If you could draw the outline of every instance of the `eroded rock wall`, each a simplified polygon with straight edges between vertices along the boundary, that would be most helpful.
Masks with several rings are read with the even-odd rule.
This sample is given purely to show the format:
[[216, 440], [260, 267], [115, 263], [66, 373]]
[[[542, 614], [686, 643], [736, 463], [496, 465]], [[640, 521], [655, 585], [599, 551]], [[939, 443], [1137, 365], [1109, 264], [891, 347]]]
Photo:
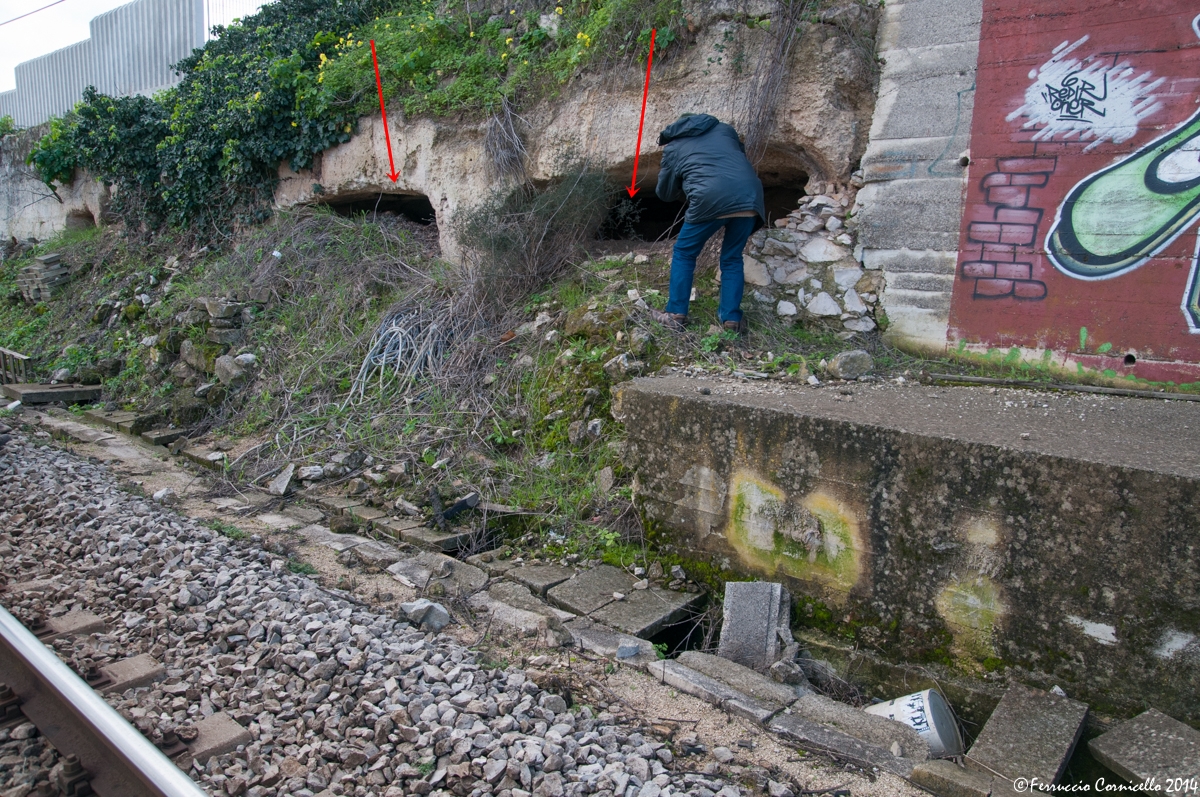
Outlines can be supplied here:
[[[394, 157], [400, 176], [394, 184], [390, 179], [381, 116], [363, 118], [354, 139], [325, 152], [313, 168], [298, 174], [284, 167], [276, 197], [281, 208], [306, 203], [363, 200], [384, 193], [424, 194], [435, 208], [444, 253], [454, 256], [453, 218], [458, 210], [480, 200], [501, 181], [490, 171], [484, 149], [484, 123], [457, 119], [406, 119], [397, 113], [388, 117]], [[865, 147], [874, 101], [874, 77], [871, 57], [837, 24], [805, 23], [795, 45], [778, 102], [776, 127], [758, 171], [766, 184], [803, 190], [808, 180], [848, 181]], [[696, 30], [696, 42], [686, 50], [668, 55], [655, 63], [646, 113], [638, 181], [643, 191], [653, 191], [662, 150], [656, 144], [658, 132], [685, 112], [708, 113], [735, 124], [744, 117], [760, 57], [771, 46], [771, 33], [760, 27], [749, 27], [721, 4], [697, 4], [690, 17]], [[579, 75], [555, 97], [522, 112], [530, 178], [538, 182], [559, 176], [572, 154], [584, 156], [622, 181], [631, 176], [645, 71], [635, 63], [621, 69]], [[874, 19], [863, 13], [854, 23], [861, 36], [873, 36]], [[766, 2], [760, 10], [768, 15], [775, 6]]]
[[11, 238], [45, 240], [65, 229], [94, 226], [101, 221], [109, 200], [109, 189], [100, 182], [79, 171], [70, 184], [51, 191], [37, 176], [26, 160], [36, 141], [48, 132], [48, 126], [42, 125], [0, 138], [0, 241], [8, 242]]

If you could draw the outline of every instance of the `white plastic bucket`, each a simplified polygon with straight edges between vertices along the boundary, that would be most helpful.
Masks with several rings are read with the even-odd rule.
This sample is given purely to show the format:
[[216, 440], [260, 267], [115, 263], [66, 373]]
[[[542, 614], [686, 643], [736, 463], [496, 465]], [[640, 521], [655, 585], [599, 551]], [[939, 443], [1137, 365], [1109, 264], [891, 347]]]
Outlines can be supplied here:
[[947, 702], [941, 694], [931, 689], [865, 707], [865, 712], [897, 721], [910, 726], [928, 743], [931, 757], [942, 758], [962, 755], [964, 748], [963, 741], [953, 714]]

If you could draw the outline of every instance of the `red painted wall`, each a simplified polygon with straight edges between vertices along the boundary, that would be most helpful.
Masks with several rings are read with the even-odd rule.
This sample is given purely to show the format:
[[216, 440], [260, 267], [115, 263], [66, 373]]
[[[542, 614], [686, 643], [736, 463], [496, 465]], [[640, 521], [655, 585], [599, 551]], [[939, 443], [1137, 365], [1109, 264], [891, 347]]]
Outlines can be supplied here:
[[[1000, 348], [1017, 346], [1075, 353], [1091, 366], [1158, 380], [1194, 381], [1199, 374], [1200, 338], [1200, 305], [1191, 314], [1183, 307], [1197, 263], [1197, 217], [1200, 206], [1200, 5], [1182, 0], [1057, 0], [1051, 3], [1016, 0], [985, 0], [973, 117], [969, 183], [951, 311], [950, 339]], [[1134, 354], [1138, 364], [1126, 368], [1126, 354]], [[1081, 327], [1088, 331], [1081, 349]]]

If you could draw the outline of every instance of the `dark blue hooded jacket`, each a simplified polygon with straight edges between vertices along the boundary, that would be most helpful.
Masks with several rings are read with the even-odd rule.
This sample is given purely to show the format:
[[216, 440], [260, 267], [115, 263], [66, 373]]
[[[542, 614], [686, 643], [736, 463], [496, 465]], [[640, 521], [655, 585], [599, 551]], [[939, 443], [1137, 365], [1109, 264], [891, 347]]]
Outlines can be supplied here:
[[762, 184], [744, 153], [744, 149], [734, 128], [705, 113], [680, 118], [661, 132], [658, 143], [664, 147], [656, 194], [662, 201], [678, 201], [686, 197], [689, 203], [685, 218], [686, 223], [704, 223], [735, 212], [754, 211], [759, 215], [759, 225], [766, 223]]

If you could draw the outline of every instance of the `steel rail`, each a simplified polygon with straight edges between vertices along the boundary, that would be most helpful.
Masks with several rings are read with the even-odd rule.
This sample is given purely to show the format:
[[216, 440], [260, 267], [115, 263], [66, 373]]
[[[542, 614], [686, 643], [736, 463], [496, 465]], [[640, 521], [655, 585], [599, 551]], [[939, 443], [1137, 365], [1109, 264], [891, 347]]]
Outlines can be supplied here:
[[77, 675], [50, 649], [8, 612], [0, 606], [0, 680], [7, 684], [19, 699], [22, 712], [60, 752], [77, 756], [88, 775], [91, 787], [99, 797], [205, 797], [205, 792], [156, 747], [102, 699], [96, 691]]

